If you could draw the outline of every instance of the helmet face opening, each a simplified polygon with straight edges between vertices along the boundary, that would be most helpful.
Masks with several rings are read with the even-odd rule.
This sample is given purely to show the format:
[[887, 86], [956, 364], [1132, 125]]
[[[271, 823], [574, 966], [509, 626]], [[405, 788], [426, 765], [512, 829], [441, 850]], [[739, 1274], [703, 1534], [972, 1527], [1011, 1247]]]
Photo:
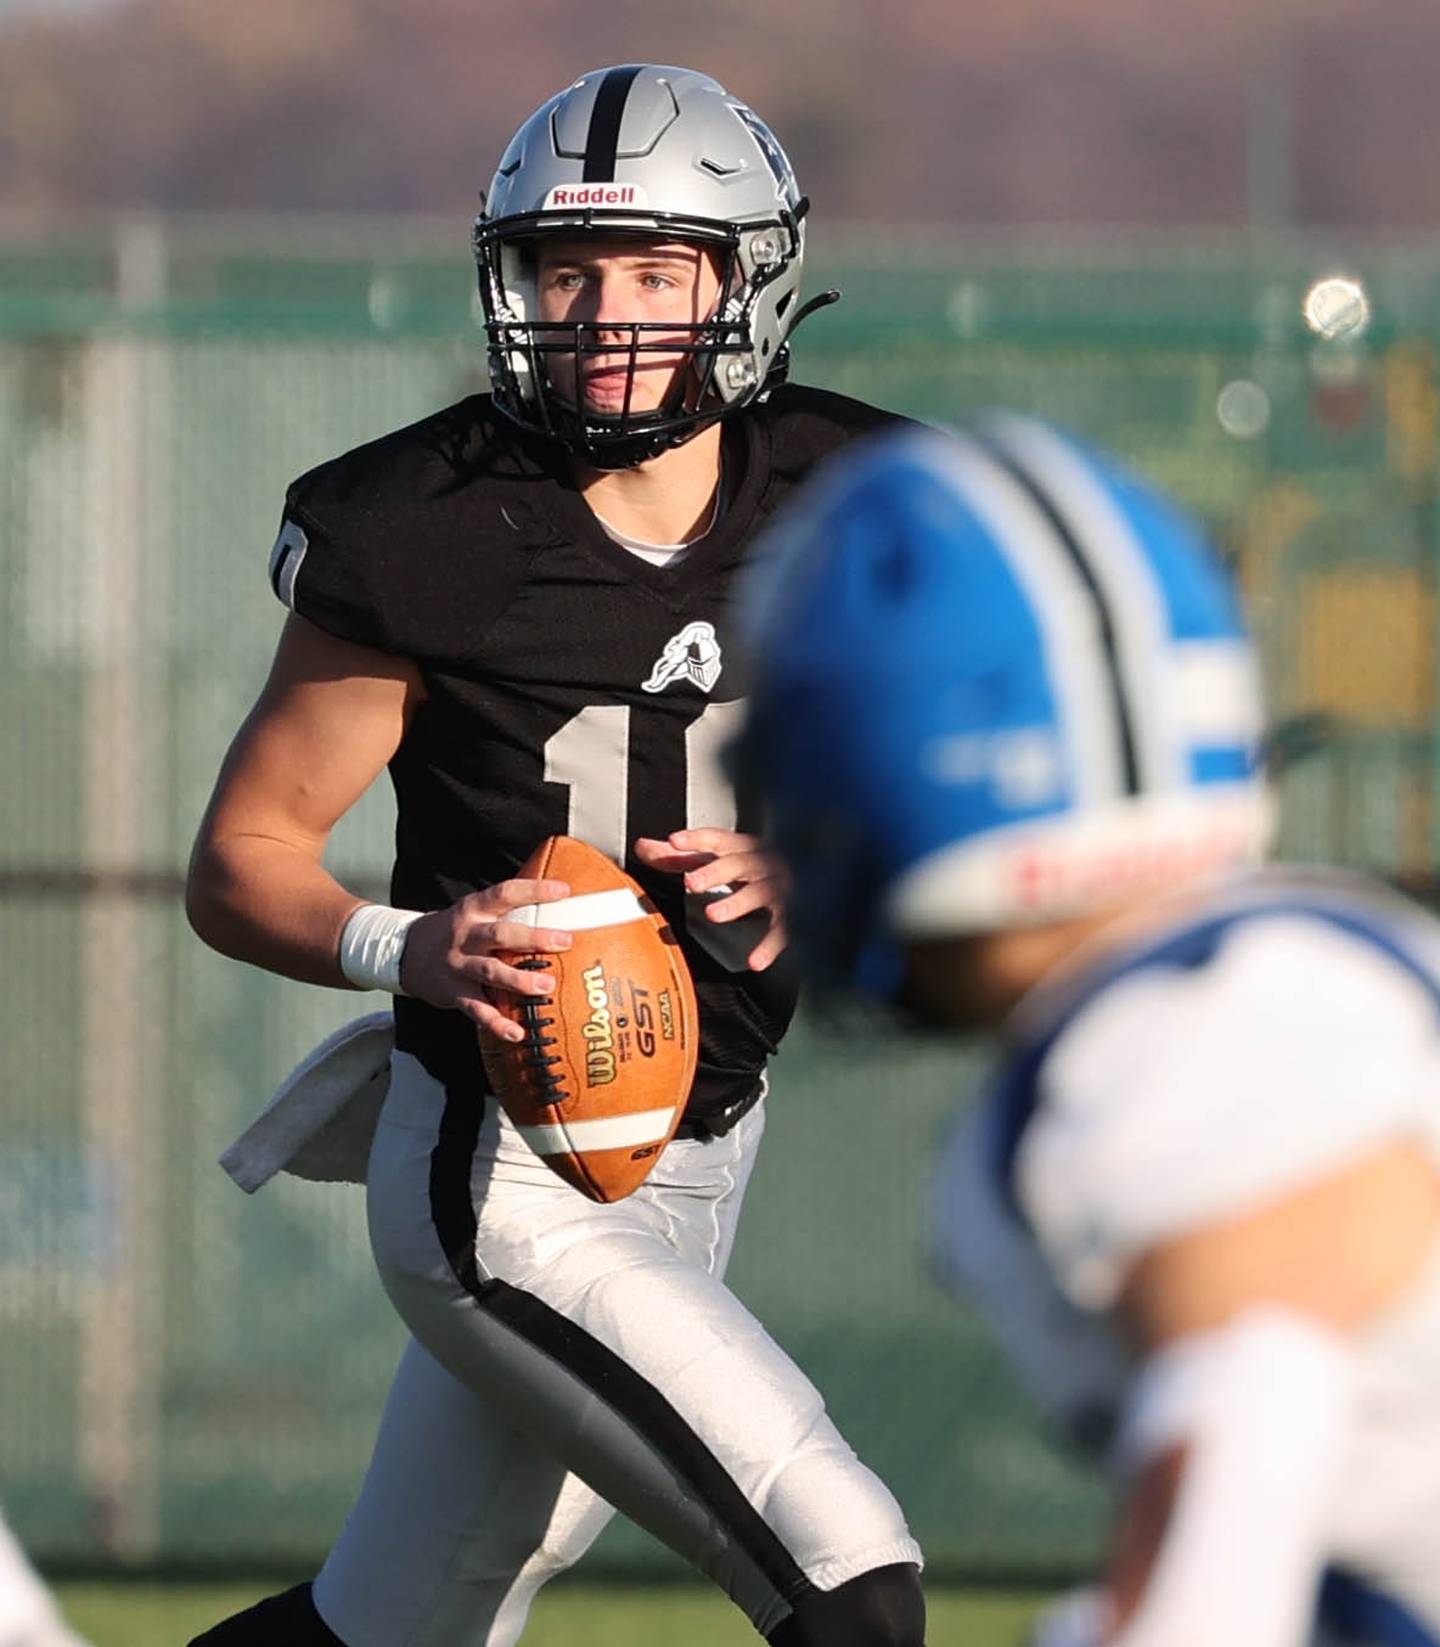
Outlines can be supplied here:
[[[736, 237], [715, 225], [702, 237], [692, 224], [640, 230], [594, 222], [584, 230], [607, 242], [632, 235], [638, 247], [659, 240], [700, 247], [712, 255], [719, 292], [705, 320], [540, 320], [530, 312], [539, 307], [534, 274], [541, 239], [577, 240], [577, 231], [563, 224], [489, 225], [475, 236], [482, 291], [489, 282], [486, 325], [494, 400], [512, 422], [555, 441], [596, 468], [628, 468], [683, 442], [730, 411], [724, 393], [753, 388], [751, 317], [756, 293], [745, 293]], [[583, 386], [589, 368], [624, 364], [624, 402], [613, 411], [588, 405]], [[650, 366], [674, 366], [674, 381], [659, 405], [634, 405], [635, 384]]]
[[[584, 76], [530, 117], [507, 149], [472, 240], [486, 325], [492, 393], [496, 407], [518, 426], [561, 445], [592, 467], [617, 470], [647, 461], [745, 406], [784, 378], [788, 364], [786, 337], [797, 313], [805, 208], [780, 145], [751, 112], [707, 77], [682, 69], [635, 65]], [[670, 321], [642, 313], [605, 317], [604, 325], [543, 314], [535, 271], [538, 246], [551, 237], [573, 241], [590, 236], [613, 243], [628, 240], [691, 244], [712, 253], [720, 294], [704, 318]], [[601, 407], [582, 392], [587, 372], [617, 371], [628, 365], [624, 394]], [[679, 367], [661, 403], [636, 388], [663, 363]]]

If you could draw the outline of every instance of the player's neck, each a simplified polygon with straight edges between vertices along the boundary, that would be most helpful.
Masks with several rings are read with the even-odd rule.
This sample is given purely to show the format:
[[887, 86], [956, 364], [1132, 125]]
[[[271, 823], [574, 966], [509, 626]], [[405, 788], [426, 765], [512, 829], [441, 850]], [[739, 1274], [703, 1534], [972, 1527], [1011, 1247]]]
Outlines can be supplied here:
[[576, 482], [589, 505], [614, 531], [638, 541], [660, 545], [686, 543], [706, 532], [714, 516], [717, 490], [721, 480], [722, 428], [717, 422], [687, 442], [631, 469], [603, 473], [577, 463]]

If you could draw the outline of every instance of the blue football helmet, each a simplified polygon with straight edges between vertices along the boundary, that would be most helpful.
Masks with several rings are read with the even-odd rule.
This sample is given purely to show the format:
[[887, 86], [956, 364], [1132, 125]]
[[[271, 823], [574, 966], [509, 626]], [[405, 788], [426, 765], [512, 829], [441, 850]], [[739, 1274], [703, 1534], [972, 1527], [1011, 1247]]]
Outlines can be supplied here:
[[1263, 855], [1271, 813], [1256, 755], [1263, 722], [1257, 663], [1226, 574], [1195, 522], [1116, 462], [1051, 425], [1002, 415], [959, 435], [911, 429], [844, 452], [778, 521], [759, 547], [746, 598], [755, 677], [739, 765], [767, 795], [772, 835], [794, 874], [793, 925], [813, 978], [853, 985], [859, 960], [877, 942], [980, 931], [1057, 919]]

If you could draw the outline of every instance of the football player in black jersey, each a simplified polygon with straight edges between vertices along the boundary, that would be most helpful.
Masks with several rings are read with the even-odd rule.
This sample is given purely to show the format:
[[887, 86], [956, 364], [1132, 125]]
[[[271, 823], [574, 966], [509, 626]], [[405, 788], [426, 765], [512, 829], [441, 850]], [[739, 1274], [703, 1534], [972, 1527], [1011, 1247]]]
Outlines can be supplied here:
[[[396, 995], [390, 1086], [367, 1168], [372, 1244], [385, 1287], [412, 1332], [360, 1500], [317, 1580], [215, 1627], [201, 1642], [496, 1647], [517, 1641], [538, 1586], [577, 1559], [618, 1507], [723, 1587], [775, 1647], [921, 1647], [920, 1553], [891, 1494], [837, 1434], [815, 1389], [721, 1282], [763, 1120], [764, 1071], [793, 1010], [775, 882], [759, 849], [754, 801], [731, 790], [718, 759], [742, 712], [730, 590], [758, 526], [826, 453], [892, 418], [846, 398], [786, 385], [787, 340], [797, 321], [806, 204], [776, 140], [752, 112], [704, 75], [631, 65], [584, 76], [525, 122], [502, 159], [474, 236], [489, 340], [491, 390], [311, 471], [291, 488], [271, 570], [288, 617], [271, 677], [226, 760], [194, 857], [188, 906], [200, 936], [226, 953], [314, 984], [386, 988]], [[519, 1035], [494, 1009], [497, 994], [544, 995], [549, 976], [501, 964], [497, 950], [563, 950], [567, 934], [506, 920], [519, 905], [565, 896], [564, 884], [513, 878], [536, 844], [556, 831], [577, 834], [630, 868], [681, 933], [700, 999], [700, 1064], [681, 1130], [639, 1192], [612, 1206], [587, 1202], [545, 1168], [486, 1094], [475, 1025]], [[320, 864], [331, 827], [388, 765], [399, 807], [391, 905], [362, 904]]]

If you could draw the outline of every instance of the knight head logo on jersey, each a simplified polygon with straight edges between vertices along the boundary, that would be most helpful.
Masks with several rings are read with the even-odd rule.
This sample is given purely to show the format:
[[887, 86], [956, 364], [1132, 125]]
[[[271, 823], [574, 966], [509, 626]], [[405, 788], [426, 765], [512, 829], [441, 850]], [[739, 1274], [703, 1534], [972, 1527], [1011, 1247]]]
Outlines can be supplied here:
[[709, 693], [718, 680], [723, 666], [722, 652], [713, 625], [705, 621], [695, 621], [688, 624], [667, 641], [649, 676], [642, 684], [642, 690], [656, 694], [675, 681], [688, 682]]

